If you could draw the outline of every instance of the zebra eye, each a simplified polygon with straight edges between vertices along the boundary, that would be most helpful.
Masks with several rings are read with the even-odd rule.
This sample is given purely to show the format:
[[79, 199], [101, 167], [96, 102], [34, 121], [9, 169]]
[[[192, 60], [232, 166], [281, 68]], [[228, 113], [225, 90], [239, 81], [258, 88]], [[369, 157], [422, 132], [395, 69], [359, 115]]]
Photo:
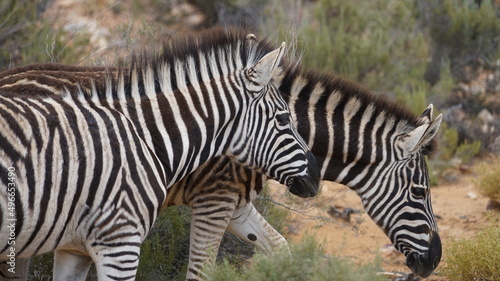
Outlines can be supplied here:
[[411, 190], [412, 195], [416, 198], [421, 199], [425, 198], [426, 194], [427, 193], [425, 188], [419, 187], [411, 187], [410, 192]]
[[289, 115], [288, 113], [282, 113], [284, 114], [280, 114], [276, 115], [276, 121], [278, 122], [279, 126], [284, 126], [288, 125], [290, 120]]

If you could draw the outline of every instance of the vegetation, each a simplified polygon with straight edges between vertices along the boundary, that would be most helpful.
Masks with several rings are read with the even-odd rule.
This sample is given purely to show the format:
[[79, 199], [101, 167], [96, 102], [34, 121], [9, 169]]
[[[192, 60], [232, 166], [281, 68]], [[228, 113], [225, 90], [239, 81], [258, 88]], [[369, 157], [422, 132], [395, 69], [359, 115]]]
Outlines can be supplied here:
[[160, 214], [155, 224], [155, 226], [141, 246], [141, 253], [139, 266], [137, 274], [137, 280], [158, 280], [159, 277], [162, 280], [184, 280], [187, 269], [187, 265], [189, 252], [189, 235], [190, 209], [184, 205], [183, 207], [169, 208]]
[[479, 152], [481, 147], [481, 142], [478, 140], [471, 142], [466, 141], [462, 142], [459, 141], [459, 136], [458, 131], [454, 128], [449, 126], [445, 123], [443, 123], [438, 134], [438, 143], [440, 144], [436, 154], [429, 163], [431, 174], [431, 183], [435, 185], [439, 183], [440, 177], [443, 172], [448, 169], [457, 167], [464, 164], [468, 164]]
[[474, 237], [469, 239], [467, 238], [452, 241], [444, 244], [447, 257], [447, 261], [441, 272], [451, 280], [473, 281], [478, 280], [496, 280], [500, 274], [500, 242], [500, 228], [498, 219], [491, 217], [489, 226], [483, 229]]
[[215, 268], [208, 268], [205, 272], [208, 276], [207, 280], [220, 281], [254, 281], [266, 280], [273, 281], [289, 280], [296, 281], [300, 281], [343, 280], [347, 281], [352, 280], [387, 280], [375, 274], [380, 265], [355, 266], [346, 260], [333, 257], [326, 257], [324, 250], [312, 236], [306, 236], [302, 242], [296, 245], [291, 245], [292, 256], [285, 250], [280, 250], [270, 256], [258, 253], [254, 256], [251, 263], [240, 270], [234, 266], [226, 259]]
[[13, 0], [5, 0], [0, 7], [0, 67], [3, 69], [19, 60], [20, 52], [19, 48], [24, 45], [29, 44], [28, 41], [30, 33], [29, 29], [33, 26], [33, 22], [36, 18], [36, 5], [35, 1], [23, 0], [19, 1]]
[[[413, 14], [412, 3], [408, 1], [368, 1], [356, 0], [352, 1], [330, 0], [321, 0], [313, 10], [313, 21], [305, 26], [300, 31], [303, 37], [301, 49], [306, 50], [304, 61], [316, 68], [325, 69], [344, 76], [354, 81], [358, 81], [374, 91], [385, 91], [403, 85], [417, 77], [421, 78], [426, 65], [420, 58], [426, 57], [428, 52], [424, 34], [416, 29], [417, 19]], [[404, 20], [404, 25], [398, 24]]]
[[431, 38], [432, 48], [432, 60], [426, 73], [426, 80], [432, 84], [439, 79], [439, 66], [444, 59], [448, 59], [453, 77], [460, 82], [467, 82], [477, 76], [481, 66], [491, 68], [500, 57], [500, 52], [499, 48], [500, 20], [498, 16], [498, 7], [494, 6], [493, 1], [463, 1], [447, 0], [441, 1], [423, 0], [417, 4], [423, 24]]
[[496, 156], [480, 164], [475, 168], [479, 176], [477, 181], [475, 185], [479, 192], [493, 201], [500, 202], [500, 156]]
[[43, 21], [40, 17], [47, 5], [47, 1], [43, 1], [23, 0], [19, 1], [13, 0], [6, 0], [4, 5], [0, 6], [0, 70], [10, 67], [34, 63], [51, 62], [55, 62], [75, 64], [86, 57], [91, 51], [89, 47], [89, 36], [78, 32], [68, 33], [59, 28], [54, 27], [52, 22]]

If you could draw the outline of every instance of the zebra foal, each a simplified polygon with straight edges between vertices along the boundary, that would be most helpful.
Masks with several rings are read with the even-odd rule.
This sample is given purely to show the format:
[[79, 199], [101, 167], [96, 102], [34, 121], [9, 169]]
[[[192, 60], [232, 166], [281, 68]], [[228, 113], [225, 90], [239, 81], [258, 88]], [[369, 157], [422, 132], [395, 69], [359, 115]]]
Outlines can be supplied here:
[[[288, 107], [270, 81], [284, 52], [284, 46], [274, 50], [270, 44], [263, 42], [256, 44], [240, 31], [213, 29], [198, 37], [174, 43], [161, 55], [135, 59], [128, 69], [104, 71], [90, 80], [88, 87], [82, 84], [71, 90], [67, 87], [60, 94], [42, 84], [51, 77], [43, 73], [31, 81], [16, 70], [0, 73], [0, 173], [7, 175], [0, 180], [0, 258], [5, 259], [11, 250], [7, 224], [14, 220], [15, 254], [20, 260], [49, 251], [55, 251], [54, 280], [85, 280], [91, 261], [95, 262], [99, 280], [134, 280], [137, 269], [140, 245], [151, 227], [159, 211], [165, 206], [170, 187], [208, 160], [219, 155], [226, 155], [241, 165], [253, 167], [287, 185], [291, 192], [303, 197], [313, 196], [317, 193], [319, 177], [314, 158], [290, 121]], [[12, 187], [16, 207], [11, 209], [6, 191]]]

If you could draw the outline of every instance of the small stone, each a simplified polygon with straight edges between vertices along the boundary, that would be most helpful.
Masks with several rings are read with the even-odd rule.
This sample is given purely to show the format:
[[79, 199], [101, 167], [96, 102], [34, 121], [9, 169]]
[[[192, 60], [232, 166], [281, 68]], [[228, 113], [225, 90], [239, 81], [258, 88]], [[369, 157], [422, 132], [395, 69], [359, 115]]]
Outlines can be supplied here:
[[488, 124], [493, 122], [494, 120], [494, 116], [485, 108], [479, 112], [477, 116], [479, 120], [481, 120], [483, 124]]
[[478, 195], [476, 193], [472, 192], [468, 192], [467, 195], [467, 197], [474, 200], [477, 199]]

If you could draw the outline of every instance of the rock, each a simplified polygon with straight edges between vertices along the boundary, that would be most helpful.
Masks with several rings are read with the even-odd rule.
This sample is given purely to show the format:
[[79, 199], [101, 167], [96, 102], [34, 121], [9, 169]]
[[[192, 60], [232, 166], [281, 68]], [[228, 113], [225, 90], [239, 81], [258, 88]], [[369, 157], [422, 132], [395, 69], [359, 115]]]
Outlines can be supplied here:
[[417, 275], [416, 277], [413, 273], [393, 272], [378, 272], [377, 275], [382, 276], [383, 276], [389, 280], [392, 281], [417, 281], [421, 280]]
[[485, 108], [483, 108], [478, 114], [477, 116], [482, 123], [487, 124], [492, 123], [494, 120], [494, 116]]
[[493, 200], [490, 199], [487, 204], [487, 205], [486, 209], [489, 210], [500, 210], [500, 202]]
[[497, 136], [492, 142], [487, 145], [487, 149], [491, 152], [495, 154], [500, 154], [500, 136]]
[[472, 192], [468, 192], [467, 195], [467, 197], [474, 200], [477, 199], [478, 195], [476, 193]]

